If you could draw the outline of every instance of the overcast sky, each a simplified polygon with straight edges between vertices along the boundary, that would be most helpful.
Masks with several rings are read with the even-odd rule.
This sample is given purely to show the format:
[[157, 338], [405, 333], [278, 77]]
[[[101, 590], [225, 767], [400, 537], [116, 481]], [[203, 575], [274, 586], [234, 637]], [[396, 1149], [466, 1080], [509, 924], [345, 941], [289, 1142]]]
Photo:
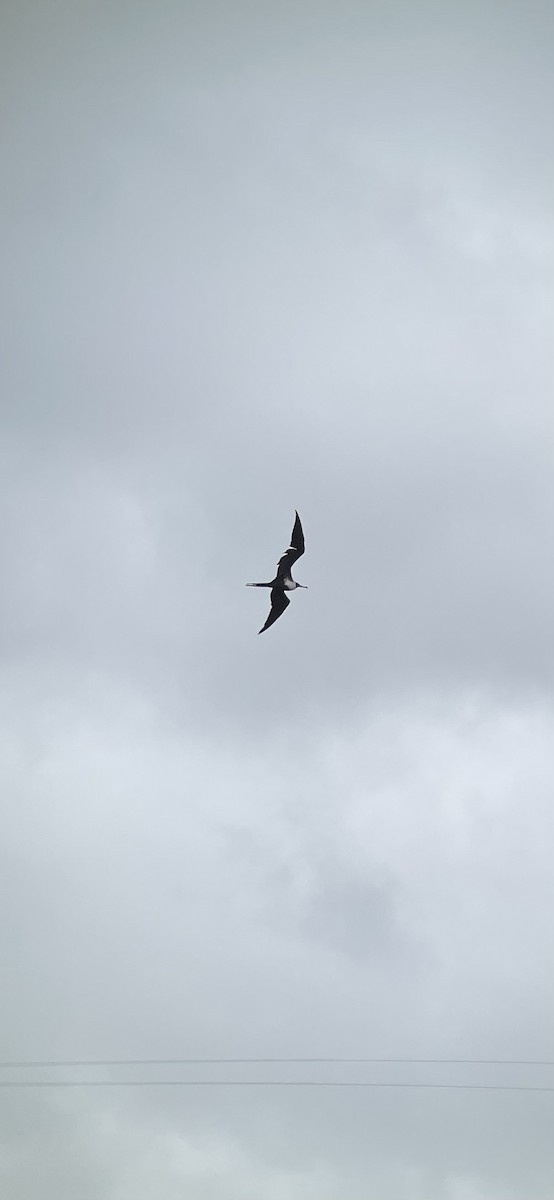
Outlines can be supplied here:
[[[1, 649], [0, 1060], [304, 1057], [554, 1060], [553, 554], [554, 14], [549, 1], [193, 0], [123, 3], [15, 0], [2, 4], [3, 250], [0, 645]], [[0, 1089], [0, 1181], [4, 1200], [550, 1200], [554, 1185], [554, 1092], [279, 1087], [143, 1088]], [[211, 1079], [554, 1085], [554, 1067], [405, 1063], [6, 1070], [2, 1081]], [[308, 588], [261, 639], [269, 594], [245, 590], [246, 580], [268, 578], [288, 541], [296, 507], [303, 520], [307, 548], [295, 574]]]

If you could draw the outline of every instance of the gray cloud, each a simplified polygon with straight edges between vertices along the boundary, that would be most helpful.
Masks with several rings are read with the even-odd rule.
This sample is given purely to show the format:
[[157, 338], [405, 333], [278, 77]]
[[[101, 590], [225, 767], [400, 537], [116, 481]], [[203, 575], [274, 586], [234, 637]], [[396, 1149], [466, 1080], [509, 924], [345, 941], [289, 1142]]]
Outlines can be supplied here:
[[[551, 345], [552, 301], [551, 13], [542, 5], [435, 6], [312, 4], [78, 6], [22, 4], [5, 13], [4, 59], [6, 152], [1, 483], [3, 584], [0, 602], [2, 777], [2, 1059], [296, 1056], [553, 1059], [551, 913], [552, 777]], [[355, 1200], [547, 1200], [552, 1178], [550, 1096], [538, 1092], [148, 1089], [2, 1093], [2, 1189], [8, 1199], [171, 1197]], [[307, 549], [296, 574], [308, 586], [269, 635], [256, 638], [267, 599], [242, 585], [268, 571], [286, 545], [295, 506], [304, 520]], [[550, 1083], [548, 1068], [351, 1066], [349, 1077], [382, 1081]], [[318, 1077], [337, 1078], [340, 1067], [312, 1065]]]

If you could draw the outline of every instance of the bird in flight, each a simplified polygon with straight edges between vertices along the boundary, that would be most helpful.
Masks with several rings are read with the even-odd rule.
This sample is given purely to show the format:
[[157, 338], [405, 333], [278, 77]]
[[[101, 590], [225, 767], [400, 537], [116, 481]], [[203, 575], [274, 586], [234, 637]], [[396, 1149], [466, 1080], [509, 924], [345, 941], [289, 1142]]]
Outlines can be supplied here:
[[292, 567], [299, 557], [303, 556], [305, 545], [302, 527], [298, 512], [296, 514], [289, 548], [281, 557], [277, 565], [277, 572], [275, 578], [270, 582], [246, 584], [250, 587], [266, 587], [271, 589], [271, 605], [270, 612], [266, 621], [259, 633], [265, 632], [283, 613], [288, 606], [290, 601], [286, 593], [295, 589], [308, 587], [293, 581], [291, 573]]

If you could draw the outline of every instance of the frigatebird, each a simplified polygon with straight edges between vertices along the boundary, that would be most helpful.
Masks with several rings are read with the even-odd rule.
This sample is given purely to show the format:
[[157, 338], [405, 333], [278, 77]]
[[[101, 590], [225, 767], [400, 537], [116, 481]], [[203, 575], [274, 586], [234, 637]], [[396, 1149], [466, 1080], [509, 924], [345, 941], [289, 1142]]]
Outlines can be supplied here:
[[269, 615], [264, 625], [258, 632], [262, 633], [272, 625], [283, 613], [290, 603], [289, 599], [286, 593], [295, 589], [308, 587], [293, 581], [291, 573], [292, 567], [299, 557], [303, 556], [305, 545], [302, 527], [298, 512], [296, 514], [289, 548], [278, 560], [276, 577], [270, 582], [248, 584], [245, 586], [258, 587], [266, 587], [271, 589], [271, 606]]

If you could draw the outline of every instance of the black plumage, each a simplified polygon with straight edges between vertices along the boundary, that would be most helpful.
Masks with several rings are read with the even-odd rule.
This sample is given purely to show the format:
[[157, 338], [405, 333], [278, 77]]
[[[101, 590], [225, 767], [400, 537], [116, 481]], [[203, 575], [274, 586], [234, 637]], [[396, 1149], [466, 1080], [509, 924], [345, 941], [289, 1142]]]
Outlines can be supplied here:
[[291, 573], [294, 563], [303, 555], [305, 547], [304, 534], [298, 513], [296, 511], [290, 546], [278, 561], [276, 574], [274, 580], [264, 583], [249, 584], [246, 586], [261, 587], [267, 587], [271, 589], [271, 605], [270, 612], [266, 621], [259, 633], [265, 632], [283, 613], [290, 603], [287, 592], [306, 587], [306, 585], [299, 584], [294, 581]]

